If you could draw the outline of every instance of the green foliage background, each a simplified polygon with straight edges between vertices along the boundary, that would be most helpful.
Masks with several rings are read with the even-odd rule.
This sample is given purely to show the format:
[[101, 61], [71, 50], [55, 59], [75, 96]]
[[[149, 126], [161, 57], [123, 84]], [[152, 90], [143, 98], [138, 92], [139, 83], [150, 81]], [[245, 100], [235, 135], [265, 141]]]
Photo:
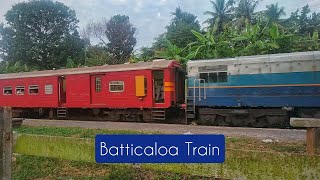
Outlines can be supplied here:
[[[0, 62], [0, 73], [8, 73], [49, 69], [70, 68], [85, 66], [97, 66], [107, 64], [121, 64], [125, 62], [149, 61], [157, 58], [174, 59], [184, 64], [189, 60], [222, 58], [249, 55], [254, 55], [303, 51], [315, 51], [319, 49], [320, 12], [312, 12], [308, 5], [293, 12], [285, 18], [286, 9], [276, 4], [267, 5], [264, 11], [256, 11], [261, 0], [211, 0], [212, 7], [203, 13], [209, 17], [203, 24], [206, 28], [201, 27], [196, 15], [189, 13], [178, 7], [171, 13], [172, 19], [166, 27], [166, 31], [158, 36], [151, 47], [143, 47], [139, 50], [134, 50], [136, 43], [135, 33], [136, 29], [130, 22], [128, 16], [116, 15], [107, 20], [91, 22], [79, 33], [77, 13], [62, 3], [49, 0], [32, 0], [15, 4], [5, 15], [6, 23], [0, 24], [0, 58], [4, 60]], [[93, 38], [97, 39], [99, 44], [91, 44]]]

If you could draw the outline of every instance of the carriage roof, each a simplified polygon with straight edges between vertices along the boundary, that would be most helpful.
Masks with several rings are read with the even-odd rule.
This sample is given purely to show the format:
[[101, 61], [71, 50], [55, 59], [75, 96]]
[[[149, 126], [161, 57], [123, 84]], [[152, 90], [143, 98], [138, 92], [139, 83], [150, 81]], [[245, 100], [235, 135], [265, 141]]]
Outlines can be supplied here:
[[307, 52], [301, 52], [287, 53], [271, 54], [263, 55], [247, 56], [243, 56], [232, 58], [215, 59], [195, 60], [187, 62], [188, 66], [196, 66], [199, 64], [204, 64], [210, 62], [214, 62], [218, 64], [220, 63], [225, 64], [246, 64], [259, 63], [280, 62], [301, 61], [320, 60], [320, 51], [311, 51]]
[[128, 71], [136, 70], [161, 69], [167, 68], [171, 66], [176, 61], [172, 60], [155, 60], [151, 62], [147, 62], [133, 63], [128, 64], [106, 65], [102, 66], [86, 67], [76, 68], [66, 69], [50, 70], [40, 71], [26, 72], [18, 73], [4, 74], [0, 74], [0, 79], [9, 79], [22, 78], [33, 77], [52, 76], [67, 75], [78, 74], [99, 73], [111, 72]]

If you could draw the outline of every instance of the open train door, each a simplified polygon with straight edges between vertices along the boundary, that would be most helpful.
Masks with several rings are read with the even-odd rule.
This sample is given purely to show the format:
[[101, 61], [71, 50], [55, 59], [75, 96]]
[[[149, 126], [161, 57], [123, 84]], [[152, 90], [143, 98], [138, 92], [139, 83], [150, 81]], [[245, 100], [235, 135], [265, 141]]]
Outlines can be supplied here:
[[164, 103], [164, 71], [162, 70], [156, 70], [154, 71], [153, 72], [153, 95], [154, 103]]
[[66, 81], [65, 76], [60, 76], [58, 79], [58, 91], [59, 95], [58, 93], [59, 97], [59, 106], [64, 106], [64, 105], [66, 102]]

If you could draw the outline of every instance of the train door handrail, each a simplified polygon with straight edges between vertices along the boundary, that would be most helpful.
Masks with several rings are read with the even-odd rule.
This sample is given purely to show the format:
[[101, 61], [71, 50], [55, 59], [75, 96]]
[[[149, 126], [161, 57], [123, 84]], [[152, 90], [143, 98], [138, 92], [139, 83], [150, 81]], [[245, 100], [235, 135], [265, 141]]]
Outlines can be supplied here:
[[58, 86], [58, 99], [60, 105], [61, 102], [61, 85], [59, 81]]
[[203, 80], [203, 88], [204, 92], [203, 99], [206, 99], [206, 90], [205, 79], [199, 79], [199, 101], [201, 101], [201, 83]]
[[199, 97], [199, 101], [201, 101], [201, 82], [203, 82], [203, 88], [204, 92], [203, 99], [206, 99], [206, 90], [205, 79], [194, 79], [193, 89], [194, 87], [193, 95], [193, 99], [194, 111], [195, 113], [196, 99], [196, 87], [197, 83], [195, 82], [198, 82], [199, 88], [198, 86]]

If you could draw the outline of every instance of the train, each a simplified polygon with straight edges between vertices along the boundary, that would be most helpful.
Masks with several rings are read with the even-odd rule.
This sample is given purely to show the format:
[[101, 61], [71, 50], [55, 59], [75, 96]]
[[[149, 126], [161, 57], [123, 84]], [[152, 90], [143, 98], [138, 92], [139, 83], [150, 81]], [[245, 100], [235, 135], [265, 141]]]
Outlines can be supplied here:
[[144, 62], [65, 69], [39, 71], [5, 74], [0, 74], [0, 87], [3, 91], [0, 95], [0, 106], [8, 106], [13, 107], [15, 117], [28, 118], [73, 119], [117, 121], [182, 123], [189, 124], [194, 122], [202, 125], [261, 127], [288, 127], [290, 117], [320, 117], [320, 51], [286, 53], [218, 59], [196, 60], [188, 61], [185, 69], [178, 61], [159, 59], [148, 62]]

